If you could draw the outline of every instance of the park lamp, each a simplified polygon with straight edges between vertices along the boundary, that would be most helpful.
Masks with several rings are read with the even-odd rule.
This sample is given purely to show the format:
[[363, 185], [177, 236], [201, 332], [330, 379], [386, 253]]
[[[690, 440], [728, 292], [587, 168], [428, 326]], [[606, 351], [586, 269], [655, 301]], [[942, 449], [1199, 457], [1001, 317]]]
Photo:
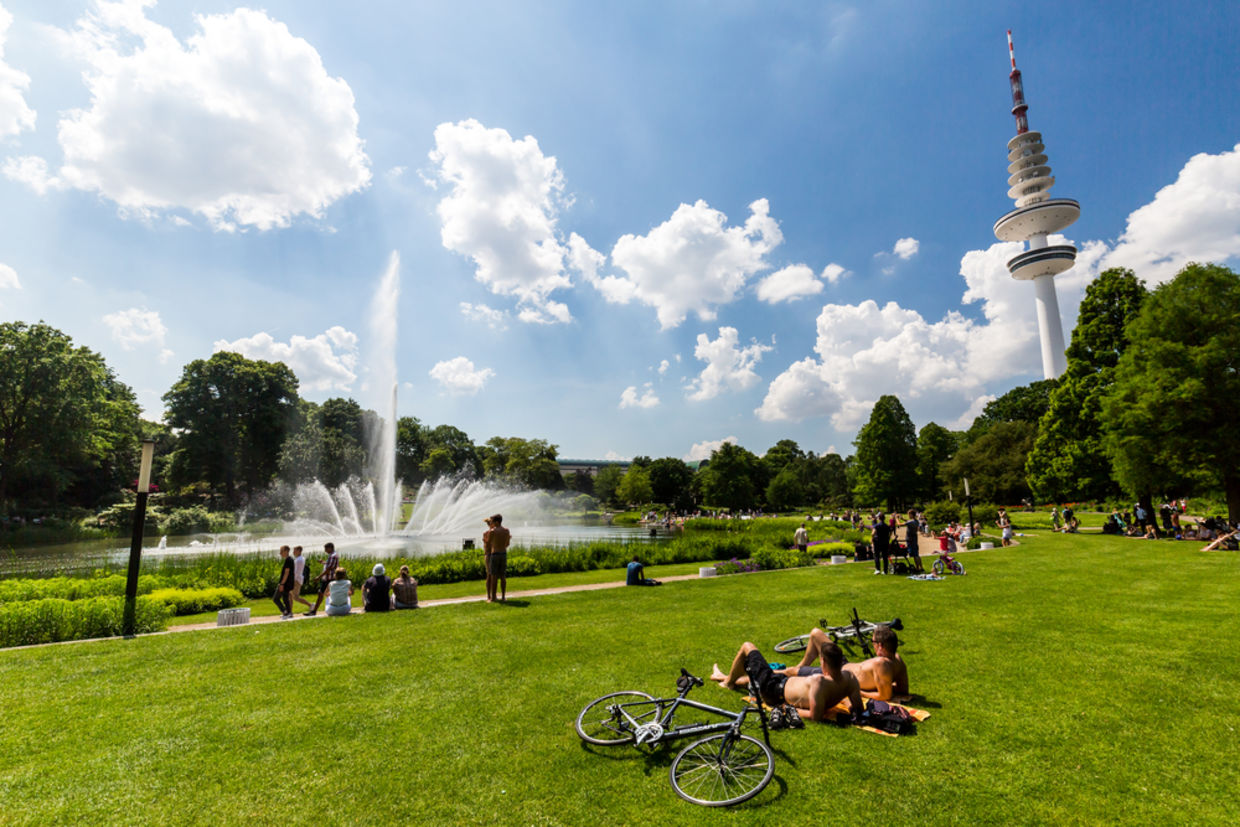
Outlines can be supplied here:
[[136, 597], [146, 510], [150, 487], [150, 480], [155, 443], [153, 439], [143, 439], [136, 499], [133, 515], [133, 528], [127, 577], [126, 594], [122, 624], [122, 633], [127, 639], [136, 635]]

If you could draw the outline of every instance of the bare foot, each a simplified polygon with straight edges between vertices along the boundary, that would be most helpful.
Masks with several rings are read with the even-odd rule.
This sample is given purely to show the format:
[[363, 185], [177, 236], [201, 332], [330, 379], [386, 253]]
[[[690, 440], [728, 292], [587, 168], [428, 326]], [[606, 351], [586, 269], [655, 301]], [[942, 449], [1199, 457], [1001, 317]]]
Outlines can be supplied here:
[[721, 671], [717, 663], [715, 663], [712, 669], [712, 673], [710, 679], [720, 683], [727, 687], [727, 675]]

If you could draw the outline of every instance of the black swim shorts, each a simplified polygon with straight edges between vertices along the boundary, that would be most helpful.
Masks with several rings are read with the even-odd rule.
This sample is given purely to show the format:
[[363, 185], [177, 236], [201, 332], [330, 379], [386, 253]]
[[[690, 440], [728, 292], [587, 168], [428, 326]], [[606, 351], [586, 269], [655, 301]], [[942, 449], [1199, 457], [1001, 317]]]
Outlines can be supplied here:
[[786, 676], [776, 674], [771, 668], [763, 655], [756, 649], [750, 651], [746, 658], [746, 671], [752, 681], [756, 686], [755, 690], [768, 706], [779, 706], [785, 704], [784, 687], [787, 680]]

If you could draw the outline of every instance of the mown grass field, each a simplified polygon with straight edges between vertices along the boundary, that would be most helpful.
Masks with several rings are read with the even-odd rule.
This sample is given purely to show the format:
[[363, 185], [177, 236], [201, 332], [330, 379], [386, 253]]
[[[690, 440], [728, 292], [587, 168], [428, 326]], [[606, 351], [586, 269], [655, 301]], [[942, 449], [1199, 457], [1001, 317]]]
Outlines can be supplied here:
[[[933, 584], [873, 576], [866, 565], [828, 567], [534, 598], [505, 606], [479, 604], [0, 652], [0, 779], [5, 823], [242, 824], [310, 819], [317, 823], [755, 824], [808, 819], [852, 823], [1235, 823], [1240, 820], [1235, 755], [1240, 675], [1236, 553], [1200, 553], [1195, 544], [1039, 533], [1017, 548], [964, 554], [970, 575]], [[624, 688], [671, 694], [681, 665], [704, 677], [715, 660], [726, 662], [746, 638], [766, 648], [824, 618], [841, 622], [853, 606], [874, 620], [900, 615], [913, 689], [933, 715], [915, 734], [897, 739], [823, 725], [773, 734], [777, 777], [756, 800], [723, 812], [708, 811], [678, 800], [666, 779], [674, 749], [644, 755], [632, 748], [585, 748], [572, 730], [579, 707], [600, 694]], [[738, 709], [740, 697], [709, 684], [695, 698]]]

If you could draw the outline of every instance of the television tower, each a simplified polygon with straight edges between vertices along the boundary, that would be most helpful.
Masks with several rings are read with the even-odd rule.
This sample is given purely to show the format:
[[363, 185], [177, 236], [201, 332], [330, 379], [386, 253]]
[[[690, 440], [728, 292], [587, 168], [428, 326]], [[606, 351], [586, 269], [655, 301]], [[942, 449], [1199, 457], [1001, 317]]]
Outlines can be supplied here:
[[1012, 277], [1019, 280], [1032, 280], [1035, 290], [1044, 377], [1050, 379], [1059, 377], [1066, 368], [1064, 337], [1053, 277], [1074, 266], [1077, 248], [1071, 245], [1048, 245], [1047, 234], [1060, 231], [1074, 223], [1080, 216], [1079, 202], [1069, 199], [1053, 199], [1048, 196], [1055, 180], [1048, 165], [1041, 133], [1029, 129], [1020, 71], [1016, 67], [1011, 32], [1007, 30], [1011, 71], [1009, 76], [1017, 135], [1008, 142], [1008, 196], [1014, 200], [1015, 209], [1001, 217], [994, 225], [994, 233], [1001, 241], [1028, 241], [1028, 250], [1010, 259], [1007, 266]]

